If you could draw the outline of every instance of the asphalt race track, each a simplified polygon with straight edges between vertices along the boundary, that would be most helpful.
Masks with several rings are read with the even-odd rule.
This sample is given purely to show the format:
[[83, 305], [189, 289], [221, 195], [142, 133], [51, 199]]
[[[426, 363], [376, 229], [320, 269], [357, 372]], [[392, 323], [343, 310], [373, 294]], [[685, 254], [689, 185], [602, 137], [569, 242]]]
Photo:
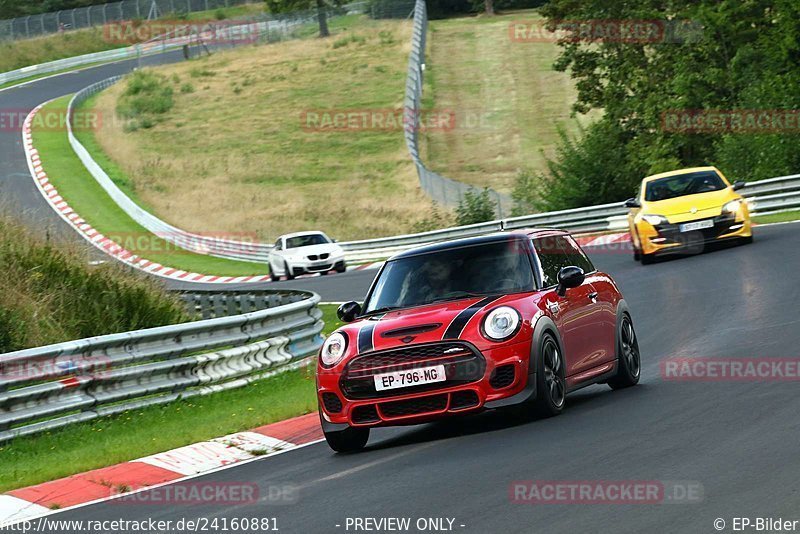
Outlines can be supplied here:
[[[258, 482], [263, 496], [268, 486], [297, 485], [299, 502], [281, 505], [157, 506], [104, 503], [52, 515], [51, 519], [148, 519], [276, 517], [281, 533], [344, 532], [347, 517], [453, 517], [456, 532], [715, 532], [713, 521], [721, 517], [730, 524], [732, 516], [799, 518], [800, 496], [798, 492], [800, 411], [796, 382], [678, 382], [661, 380], [659, 361], [672, 356], [714, 357], [797, 358], [800, 339], [796, 269], [800, 262], [800, 224], [757, 228], [755, 244], [665, 261], [645, 267], [635, 263], [627, 252], [593, 250], [594, 263], [615, 276], [632, 310], [644, 360], [640, 386], [615, 392], [604, 386], [592, 386], [568, 397], [566, 412], [555, 419], [526, 421], [493, 412], [429, 425], [373, 431], [367, 450], [357, 455], [334, 455], [324, 442], [201, 477], [202, 482]], [[508, 491], [512, 482], [522, 480], [582, 481], [591, 480], [689, 481], [703, 485], [703, 502], [688, 504], [511, 504]], [[313, 284], [368, 283], [369, 273], [296, 281], [298, 288]]]

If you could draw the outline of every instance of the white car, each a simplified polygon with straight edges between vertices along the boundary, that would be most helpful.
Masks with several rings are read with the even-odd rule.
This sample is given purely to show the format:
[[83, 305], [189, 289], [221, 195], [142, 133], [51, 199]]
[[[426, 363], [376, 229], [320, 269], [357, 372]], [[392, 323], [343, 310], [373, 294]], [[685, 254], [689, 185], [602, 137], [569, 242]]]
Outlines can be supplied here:
[[301, 274], [318, 273], [325, 275], [332, 270], [341, 273], [346, 270], [346, 266], [343, 249], [325, 234], [321, 232], [299, 232], [281, 236], [276, 242], [269, 256], [270, 275], [272, 280], [277, 281], [282, 275], [290, 280]]

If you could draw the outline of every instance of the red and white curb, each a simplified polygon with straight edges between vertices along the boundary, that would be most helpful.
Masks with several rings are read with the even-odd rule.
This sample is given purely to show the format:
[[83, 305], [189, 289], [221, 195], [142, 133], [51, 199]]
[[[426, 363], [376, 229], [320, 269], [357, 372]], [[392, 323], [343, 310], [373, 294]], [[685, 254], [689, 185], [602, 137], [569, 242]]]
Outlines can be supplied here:
[[630, 242], [630, 232], [624, 232], [622, 233], [614, 233], [597, 236], [576, 236], [575, 239], [581, 247], [587, 247], [608, 246], [613, 244]]
[[116, 499], [163, 485], [178, 482], [227, 468], [237, 464], [279, 454], [321, 441], [323, 437], [318, 414], [312, 413], [245, 432], [241, 432], [115, 465], [9, 492], [0, 496], [0, 526], [39, 517], [65, 509]]
[[85, 239], [94, 246], [110, 256], [130, 266], [156, 276], [176, 280], [203, 283], [241, 283], [269, 281], [269, 275], [240, 276], [236, 277], [207, 275], [180, 270], [145, 259], [125, 249], [99, 232], [76, 213], [60, 195], [55, 187], [50, 183], [37, 150], [33, 147], [31, 125], [34, 117], [49, 101], [35, 107], [28, 115], [23, 123], [22, 134], [23, 145], [30, 172], [38, 189], [48, 203], [64, 221], [71, 226]]

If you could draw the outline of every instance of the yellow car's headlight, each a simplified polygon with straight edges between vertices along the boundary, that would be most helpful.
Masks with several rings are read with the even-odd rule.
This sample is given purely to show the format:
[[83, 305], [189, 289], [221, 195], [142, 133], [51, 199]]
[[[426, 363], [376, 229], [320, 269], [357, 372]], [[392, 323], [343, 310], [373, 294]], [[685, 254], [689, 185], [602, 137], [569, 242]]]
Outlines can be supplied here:
[[738, 199], [730, 201], [723, 205], [722, 210], [723, 212], [728, 213], [734, 214], [739, 212], [742, 206], [742, 200]]
[[666, 217], [659, 215], [650, 214], [646, 214], [642, 216], [643, 220], [654, 226], [668, 223]]

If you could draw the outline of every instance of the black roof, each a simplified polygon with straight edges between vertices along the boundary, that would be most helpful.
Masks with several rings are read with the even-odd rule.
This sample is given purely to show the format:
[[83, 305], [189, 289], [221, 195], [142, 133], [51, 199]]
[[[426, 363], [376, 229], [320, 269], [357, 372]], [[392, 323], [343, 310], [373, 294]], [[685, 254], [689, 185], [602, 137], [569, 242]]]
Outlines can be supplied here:
[[418, 247], [399, 253], [389, 258], [389, 261], [407, 257], [464, 247], [507, 241], [525, 239], [529, 232], [496, 232], [490, 234], [439, 242]]

